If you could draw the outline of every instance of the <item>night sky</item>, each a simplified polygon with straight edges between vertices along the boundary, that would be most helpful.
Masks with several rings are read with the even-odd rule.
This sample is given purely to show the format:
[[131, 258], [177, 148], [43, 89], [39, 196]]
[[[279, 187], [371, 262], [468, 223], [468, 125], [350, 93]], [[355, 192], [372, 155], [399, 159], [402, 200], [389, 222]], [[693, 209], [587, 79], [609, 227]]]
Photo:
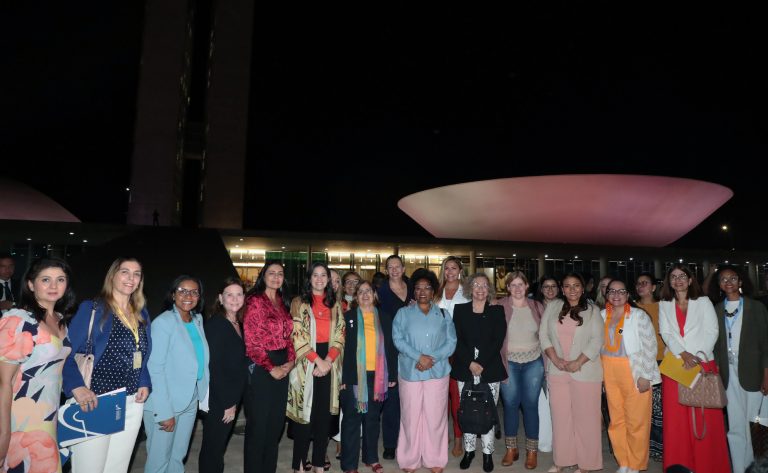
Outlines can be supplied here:
[[[722, 248], [726, 244], [719, 226], [729, 224], [737, 249], [763, 248], [766, 231], [764, 176], [768, 131], [768, 93], [761, 16], [722, 4], [715, 10], [634, 4], [637, 8], [579, 2], [539, 5], [517, 2], [513, 10], [466, 10], [441, 5], [427, 12], [411, 10], [353, 11], [266, 11], [256, 6], [250, 108], [245, 227], [256, 229], [425, 236], [426, 232], [395, 207], [399, 197], [431, 187], [481, 179], [569, 173], [636, 173], [696, 178], [727, 185], [736, 197], [673, 246]], [[47, 7], [5, 4], [2, 111], [3, 172], [51, 196], [84, 221], [122, 223], [125, 219], [144, 10], [139, 1], [98, 7], [50, 3]], [[593, 205], [605, 206], [607, 220], [616, 212], [608, 195]]]

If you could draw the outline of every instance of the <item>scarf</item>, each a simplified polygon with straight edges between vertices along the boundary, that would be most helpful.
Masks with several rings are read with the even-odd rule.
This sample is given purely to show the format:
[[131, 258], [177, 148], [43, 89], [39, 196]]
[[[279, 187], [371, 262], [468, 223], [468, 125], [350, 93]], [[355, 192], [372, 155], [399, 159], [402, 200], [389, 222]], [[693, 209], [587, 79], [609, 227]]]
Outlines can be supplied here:
[[376, 359], [374, 381], [374, 401], [383, 401], [387, 399], [388, 385], [388, 372], [385, 351], [385, 346], [383, 334], [377, 309], [374, 306], [374, 323], [376, 336], [376, 340], [366, 341], [365, 334], [364, 319], [362, 310], [358, 306], [357, 311], [357, 347], [356, 352], [357, 374], [357, 385], [353, 386], [353, 390], [357, 403], [357, 409], [359, 413], [366, 413], [368, 408], [368, 402], [369, 398], [367, 382], [366, 357], [366, 342], [376, 343]]

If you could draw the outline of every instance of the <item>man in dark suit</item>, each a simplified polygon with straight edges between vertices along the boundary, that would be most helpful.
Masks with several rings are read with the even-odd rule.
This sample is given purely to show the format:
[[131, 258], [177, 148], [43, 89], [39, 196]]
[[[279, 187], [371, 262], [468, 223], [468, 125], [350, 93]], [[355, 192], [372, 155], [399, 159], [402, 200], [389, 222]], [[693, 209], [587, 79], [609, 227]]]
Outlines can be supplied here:
[[0, 312], [4, 313], [15, 306], [19, 298], [19, 284], [18, 280], [11, 280], [15, 271], [15, 261], [9, 253], [0, 253]]

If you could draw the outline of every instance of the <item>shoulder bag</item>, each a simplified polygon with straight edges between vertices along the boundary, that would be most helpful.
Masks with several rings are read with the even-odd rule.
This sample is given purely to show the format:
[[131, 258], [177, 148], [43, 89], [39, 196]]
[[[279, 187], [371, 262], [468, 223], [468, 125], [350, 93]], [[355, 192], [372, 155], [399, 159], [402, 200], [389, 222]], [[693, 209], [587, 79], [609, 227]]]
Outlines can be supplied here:
[[82, 376], [86, 387], [90, 388], [92, 375], [94, 366], [94, 361], [95, 357], [93, 353], [92, 338], [92, 330], [96, 309], [96, 304], [94, 303], [91, 313], [88, 331], [88, 336], [86, 344], [86, 349], [85, 353], [76, 353], [74, 357], [75, 361]]

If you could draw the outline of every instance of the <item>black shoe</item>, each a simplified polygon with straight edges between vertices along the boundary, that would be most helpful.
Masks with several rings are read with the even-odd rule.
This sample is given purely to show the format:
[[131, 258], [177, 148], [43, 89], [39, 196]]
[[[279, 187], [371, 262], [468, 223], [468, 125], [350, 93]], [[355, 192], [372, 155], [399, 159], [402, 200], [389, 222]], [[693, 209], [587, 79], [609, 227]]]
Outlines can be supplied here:
[[396, 454], [394, 453], [396, 452], [395, 448], [384, 448], [383, 457], [384, 459], [388, 459], [390, 460], [395, 459]]
[[494, 467], [492, 456], [492, 454], [483, 454], [483, 471], [488, 472], [489, 472], [493, 471]]
[[500, 426], [497, 425], [495, 428], [495, 438], [498, 439], [496, 440], [501, 439], [501, 431]]
[[460, 469], [465, 470], [469, 468], [471, 464], [471, 463], [475, 456], [475, 451], [470, 451], [472, 452], [465, 452], [464, 456], [461, 461], [460, 464]]

